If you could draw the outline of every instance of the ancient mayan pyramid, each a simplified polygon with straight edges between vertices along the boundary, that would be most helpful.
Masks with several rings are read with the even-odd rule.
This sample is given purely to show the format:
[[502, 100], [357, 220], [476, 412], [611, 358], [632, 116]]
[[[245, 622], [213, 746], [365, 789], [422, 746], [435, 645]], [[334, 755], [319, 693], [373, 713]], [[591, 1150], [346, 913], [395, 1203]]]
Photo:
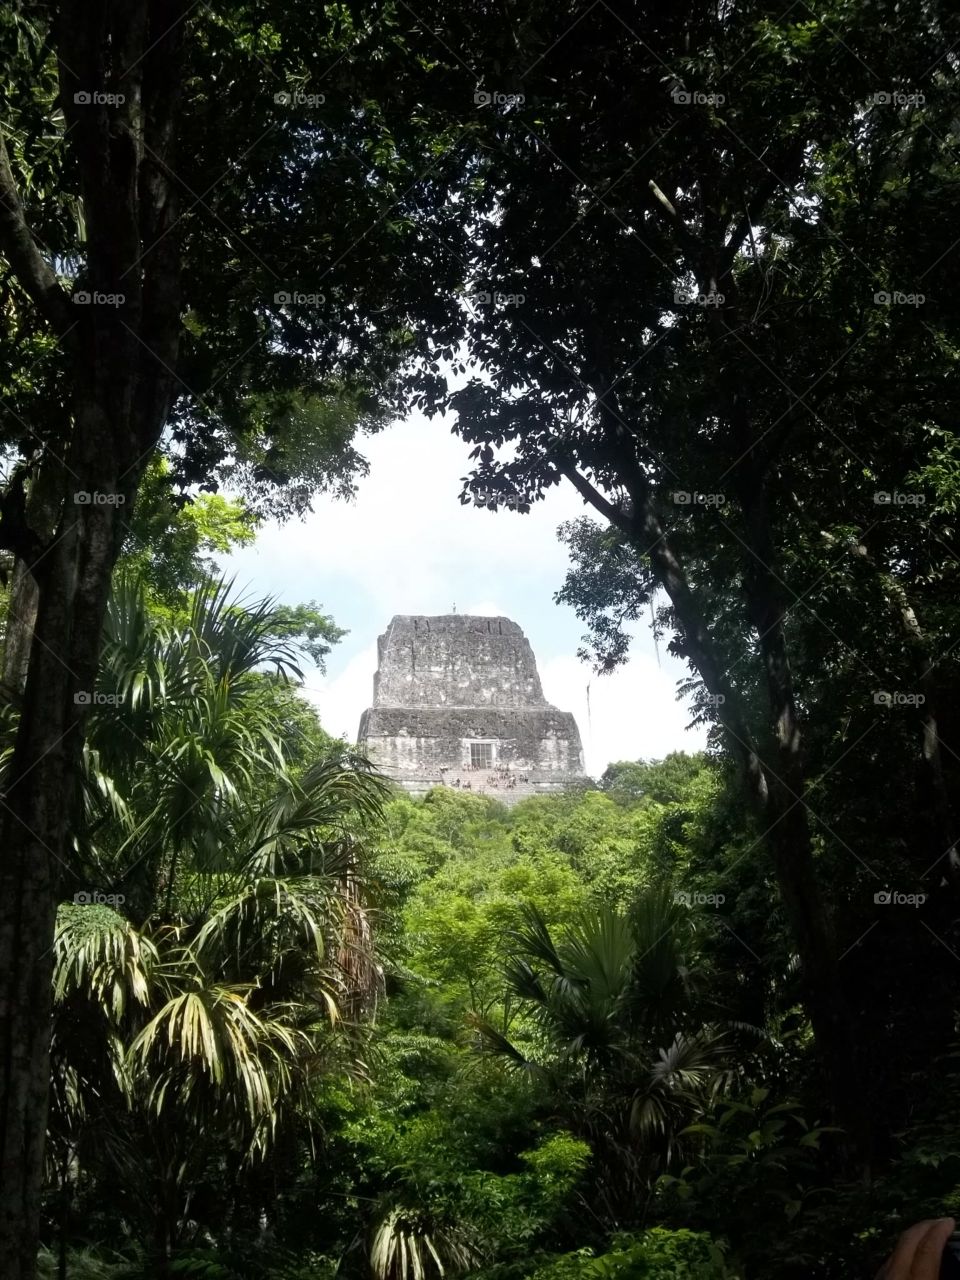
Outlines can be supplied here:
[[435, 785], [459, 786], [509, 802], [531, 794], [562, 790], [584, 774], [581, 740], [573, 715], [551, 706], [544, 698], [532, 648], [518, 625], [507, 618], [452, 614], [437, 616], [396, 615], [378, 640], [378, 670], [374, 677], [373, 705], [363, 713], [358, 736], [361, 747], [384, 773], [410, 792], [422, 794]]

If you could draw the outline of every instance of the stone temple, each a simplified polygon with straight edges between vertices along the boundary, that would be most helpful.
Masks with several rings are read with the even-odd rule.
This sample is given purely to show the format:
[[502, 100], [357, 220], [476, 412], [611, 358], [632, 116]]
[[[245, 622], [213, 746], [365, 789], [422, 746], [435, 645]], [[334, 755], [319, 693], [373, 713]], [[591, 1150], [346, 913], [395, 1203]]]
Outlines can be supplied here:
[[451, 614], [438, 616], [396, 615], [378, 640], [378, 670], [374, 677], [373, 705], [363, 713], [358, 734], [360, 747], [384, 774], [413, 794], [423, 794], [433, 786], [444, 785], [487, 794], [509, 803], [528, 795], [560, 791], [585, 775], [580, 735], [573, 715], [556, 708], [545, 701], [532, 648], [518, 625], [507, 618]]

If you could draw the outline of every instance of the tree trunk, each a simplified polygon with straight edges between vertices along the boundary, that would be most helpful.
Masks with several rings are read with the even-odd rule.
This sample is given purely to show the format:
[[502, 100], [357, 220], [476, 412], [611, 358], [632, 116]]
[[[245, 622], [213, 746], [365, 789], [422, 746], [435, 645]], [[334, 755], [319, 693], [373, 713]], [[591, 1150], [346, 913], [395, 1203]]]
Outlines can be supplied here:
[[784, 625], [786, 609], [769, 515], [766, 478], [750, 444], [750, 429], [735, 389], [730, 391], [729, 405], [741, 456], [736, 471], [739, 504], [744, 518], [747, 558], [744, 568], [744, 584], [751, 622], [756, 632], [766, 680], [768, 704], [776, 751], [776, 769], [770, 768], [770, 803], [763, 819], [768, 825], [768, 842], [782, 898], [801, 959], [801, 977], [811, 1021], [824, 1054], [828, 1088], [838, 1114], [849, 1133], [850, 1153], [869, 1168], [872, 1142], [861, 1072], [869, 1065], [859, 1061], [853, 1014], [843, 994], [834, 924], [822, 896], [813, 859], [802, 734]]
[[[654, 511], [648, 483], [636, 459], [636, 444], [613, 405], [609, 390], [601, 388], [608, 413], [607, 426], [620, 475], [625, 475], [633, 509], [627, 515], [611, 504], [571, 466], [563, 471], [592, 505], [622, 530], [649, 559], [657, 581], [665, 591], [682, 626], [686, 652], [712, 695], [717, 698], [718, 715], [741, 771], [751, 805], [759, 820], [801, 964], [806, 1006], [824, 1065], [828, 1090], [837, 1121], [848, 1130], [856, 1158], [869, 1160], [869, 1119], [858, 1086], [858, 1063], [852, 1024], [839, 981], [837, 954], [832, 924], [817, 882], [806, 810], [802, 800], [805, 789], [799, 731], [782, 626], [782, 611], [775, 595], [769, 594], [769, 572], [754, 577], [752, 608], [754, 625], [760, 630], [770, 705], [778, 752], [776, 770], [763, 760], [739, 700], [728, 682], [714, 642], [680, 560]], [[764, 524], [754, 515], [756, 537], [763, 538]], [[773, 549], [765, 547], [766, 563], [770, 563]]]
[[3, 658], [3, 693], [6, 698], [16, 701], [22, 696], [29, 665], [30, 646], [34, 629], [38, 604], [38, 586], [24, 560], [16, 558], [11, 580]]
[[[0, 813], [0, 969], [4, 981], [0, 993], [0, 1243], [10, 1280], [34, 1275], [48, 1099], [54, 927], [63, 873], [68, 866], [81, 767], [81, 717], [86, 700], [76, 701], [78, 693], [91, 693], [95, 684], [99, 639], [118, 542], [115, 508], [90, 507], [68, 509], [39, 573], [37, 611], [17, 734]], [[82, 469], [94, 485], [111, 492], [110, 483], [98, 485], [111, 454], [105, 449], [98, 470]]]
[[58, 1280], [68, 1280], [68, 1271], [67, 1267], [68, 1247], [69, 1221], [73, 1195], [73, 1189], [70, 1171], [71, 1157], [69, 1147], [60, 1167], [60, 1211], [58, 1253]]
[[[955, 893], [960, 887], [960, 860], [958, 856], [956, 823], [944, 775], [937, 712], [937, 684], [933, 674], [936, 665], [917, 618], [903, 587], [890, 573], [881, 573], [880, 578], [893, 608], [899, 615], [911, 660], [916, 688], [911, 691], [924, 697], [920, 736], [920, 793], [918, 797], [918, 815], [929, 836], [924, 843], [925, 871], [942, 866]], [[858, 553], [866, 556], [866, 548], [858, 548]]]
[[[39, 600], [39, 588], [31, 566], [24, 558], [16, 556], [11, 583], [3, 657], [2, 690], [5, 697], [19, 704], [25, 688]], [[44, 544], [52, 539], [59, 517], [61, 501], [62, 471], [54, 458], [35, 475], [24, 504], [24, 522]]]
[[156, 1280], [169, 1280], [171, 1257], [171, 1233], [167, 1218], [166, 1207], [162, 1206], [157, 1213], [155, 1221], [153, 1248], [153, 1256], [151, 1262], [151, 1271]]
[[[179, 59], [186, 9], [184, 0], [112, 0], [92, 8], [78, 0], [63, 0], [55, 9], [54, 37], [67, 142], [76, 163], [84, 214], [86, 288], [125, 297], [122, 318], [110, 307], [74, 308], [28, 223], [2, 133], [0, 137], [0, 247], [16, 278], [71, 359], [71, 412], [60, 435], [41, 452], [35, 495], [25, 497], [23, 479], [0, 502], [0, 545], [14, 552], [36, 584], [35, 601], [24, 577], [17, 635], [8, 652], [9, 669], [21, 679], [24, 653], [29, 652], [17, 733], [0, 802], [0, 1248], [5, 1280], [31, 1280], [35, 1276], [48, 1097], [54, 927], [63, 874], [69, 868], [82, 765], [82, 720], [96, 681], [100, 637], [114, 564], [123, 538], [121, 513], [130, 509], [144, 467], [163, 430], [174, 396], [180, 327], [178, 209], [171, 173], [181, 78]], [[92, 112], [77, 92], [95, 86], [118, 91], [118, 106]], [[34, 497], [44, 508], [43, 519], [33, 519], [29, 506]]]
[[16, 742], [0, 819], [0, 974], [4, 975], [0, 996], [0, 1244], [12, 1278], [33, 1276], [35, 1267], [49, 1079], [49, 1052], [52, 1005], [52, 948], [59, 876], [66, 847], [70, 804], [68, 786], [71, 767], [76, 768], [76, 736], [67, 707], [71, 674], [60, 655], [67, 656], [64, 598], [69, 599], [67, 547], [55, 550], [48, 590], [40, 589], [35, 633]]

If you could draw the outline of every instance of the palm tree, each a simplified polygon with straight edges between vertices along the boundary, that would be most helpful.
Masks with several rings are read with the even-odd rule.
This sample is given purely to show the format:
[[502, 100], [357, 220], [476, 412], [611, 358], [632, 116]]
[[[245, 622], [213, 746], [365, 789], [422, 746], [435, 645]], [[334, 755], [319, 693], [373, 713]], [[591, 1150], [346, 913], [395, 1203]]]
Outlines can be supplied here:
[[697, 1018], [693, 978], [685, 960], [692, 943], [689, 913], [674, 901], [672, 890], [662, 888], [645, 891], [628, 915], [608, 905], [587, 909], [558, 940], [534, 906], [523, 908], [523, 925], [511, 935], [513, 949], [505, 968], [509, 998], [519, 1002], [533, 1050], [525, 1054], [514, 1041], [486, 1022], [475, 1022], [485, 1048], [543, 1081], [572, 1128], [593, 1146], [597, 1170], [596, 1194], [609, 1223], [623, 1224], [642, 1204], [655, 1176], [687, 1154], [682, 1130], [700, 1116], [731, 1077], [729, 1036]]
[[249, 807], [249, 799], [285, 773], [284, 753], [279, 741], [276, 709], [263, 699], [264, 666], [272, 666], [279, 681], [301, 677], [293, 648], [272, 638], [270, 601], [245, 606], [232, 597], [229, 583], [210, 582], [194, 595], [188, 620], [176, 627], [151, 613], [141, 583], [122, 576], [115, 586], [106, 622], [98, 695], [107, 710], [92, 718], [87, 747], [87, 841], [79, 852], [86, 865], [145, 908], [155, 908], [158, 888], [163, 885], [163, 910], [170, 911], [181, 862], [210, 869], [231, 843], [232, 825]]
[[350, 1066], [349, 1024], [370, 1008], [381, 982], [365, 904], [364, 831], [379, 818], [386, 787], [365, 761], [342, 748], [303, 767], [287, 759], [278, 735], [277, 699], [264, 697], [264, 682], [296, 675], [291, 649], [273, 644], [268, 607], [240, 608], [222, 583], [198, 591], [188, 622], [176, 627], [154, 620], [138, 585], [120, 581], [112, 604], [99, 691], [117, 699], [92, 725], [87, 752], [85, 822], [76, 847], [87, 881], [127, 897], [120, 907], [65, 904], [58, 917], [51, 1154], [60, 1189], [68, 1197], [78, 1163], [88, 1162], [109, 1173], [132, 1214], [151, 1224], [157, 1275], [164, 1275], [178, 1234], [182, 1236], [189, 1194], [213, 1157], [229, 1179], [264, 1158], [286, 1117], [309, 1114], [314, 1074], [342, 1058]]

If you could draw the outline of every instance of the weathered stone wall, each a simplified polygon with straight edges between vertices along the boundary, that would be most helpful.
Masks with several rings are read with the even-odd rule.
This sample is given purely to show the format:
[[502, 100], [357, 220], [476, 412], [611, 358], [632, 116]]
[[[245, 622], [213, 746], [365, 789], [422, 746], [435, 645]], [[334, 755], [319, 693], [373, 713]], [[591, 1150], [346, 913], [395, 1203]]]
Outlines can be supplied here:
[[541, 708], [498, 710], [476, 709], [372, 708], [363, 714], [359, 736], [369, 744], [376, 744], [378, 765], [385, 768], [409, 768], [419, 764], [436, 769], [441, 766], [467, 768], [471, 765], [470, 742], [490, 742], [494, 765], [561, 773], [582, 771], [579, 734], [573, 715], [545, 705]]
[[[395, 617], [378, 641], [379, 669], [374, 679], [374, 705], [362, 715], [359, 743], [378, 767], [409, 791], [421, 793], [440, 783], [495, 794], [508, 802], [533, 793], [562, 789], [583, 775], [582, 747], [575, 718], [545, 702], [532, 650], [521, 629], [509, 619], [450, 615]], [[490, 768], [471, 765], [471, 743], [489, 744]]]
[[374, 684], [374, 705], [406, 707], [471, 706], [525, 706], [545, 704], [533, 652], [520, 627], [509, 619], [476, 617], [467, 615], [395, 616], [378, 642], [379, 669]]

